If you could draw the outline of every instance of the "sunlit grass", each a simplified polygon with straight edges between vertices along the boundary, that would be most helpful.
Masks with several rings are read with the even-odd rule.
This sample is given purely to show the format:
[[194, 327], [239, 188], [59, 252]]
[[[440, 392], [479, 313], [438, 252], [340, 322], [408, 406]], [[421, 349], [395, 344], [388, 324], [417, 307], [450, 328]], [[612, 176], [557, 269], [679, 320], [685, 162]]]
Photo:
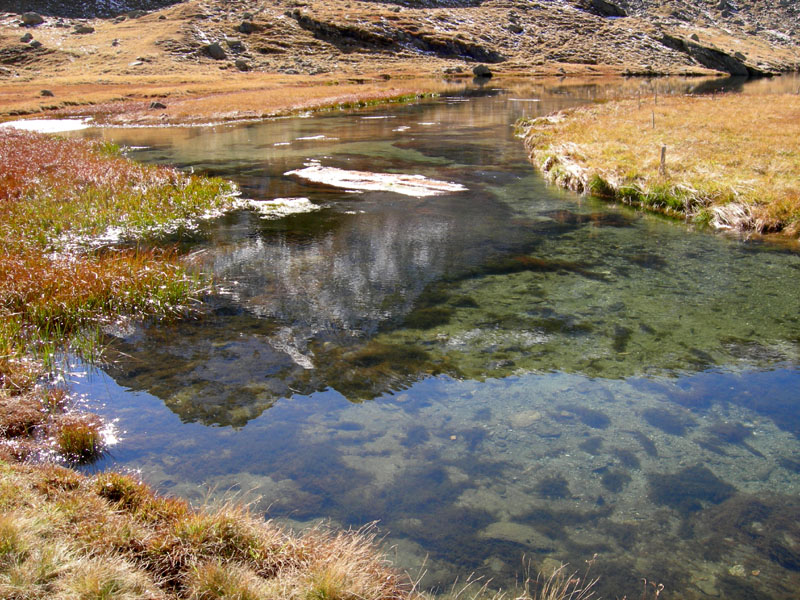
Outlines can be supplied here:
[[250, 598], [309, 599], [313, 598], [386, 600], [417, 597], [409, 580], [394, 571], [378, 550], [373, 529], [335, 533], [322, 527], [295, 535], [239, 506], [229, 504], [195, 510], [182, 500], [161, 498], [132, 477], [108, 473], [89, 478], [59, 467], [36, 468], [0, 462], [0, 561], [0, 598], [191, 598], [195, 599]]
[[[783, 230], [796, 237], [800, 229], [800, 95], [739, 95], [731, 94], [711, 97], [662, 96], [657, 99], [617, 101], [571, 110], [556, 116], [521, 123], [532, 160], [551, 180], [580, 192], [588, 192], [666, 213], [684, 216], [721, 227], [769, 232]], [[666, 154], [663, 167], [661, 161], [662, 146]]]
[[5, 248], [0, 250], [0, 350], [6, 356], [28, 353], [45, 358], [51, 355], [50, 345], [69, 340], [79, 335], [90, 335], [84, 329], [112, 321], [122, 315], [144, 316], [149, 315], [178, 315], [187, 310], [194, 294], [202, 288], [202, 282], [183, 269], [174, 253], [158, 251], [116, 250], [97, 251], [76, 255], [49, 256], [35, 249], [23, 248], [16, 252]]
[[113, 144], [92, 144], [76, 139], [61, 139], [0, 128], [0, 237], [5, 243], [58, 251], [73, 237], [107, 234], [110, 228], [124, 240], [155, 232], [169, 224], [180, 224], [229, 205], [232, 187], [222, 180], [188, 176], [174, 169], [139, 164], [122, 157]]

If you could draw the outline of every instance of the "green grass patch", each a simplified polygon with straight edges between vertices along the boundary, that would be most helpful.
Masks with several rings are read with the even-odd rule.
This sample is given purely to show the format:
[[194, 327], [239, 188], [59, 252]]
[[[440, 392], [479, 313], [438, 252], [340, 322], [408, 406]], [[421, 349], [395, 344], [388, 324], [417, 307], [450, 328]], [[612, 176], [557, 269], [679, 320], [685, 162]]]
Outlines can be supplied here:
[[[185, 312], [206, 283], [183, 268], [179, 256], [168, 250], [141, 250], [109, 245], [118, 242], [162, 239], [190, 226], [202, 215], [230, 207], [235, 189], [223, 180], [190, 176], [173, 169], [137, 164], [123, 157], [115, 144], [62, 139], [4, 129], [0, 133], [0, 356], [21, 356], [29, 353], [47, 358], [67, 342], [91, 351], [99, 327], [122, 316], [177, 316]], [[98, 238], [106, 239], [104, 247], [98, 247]]]

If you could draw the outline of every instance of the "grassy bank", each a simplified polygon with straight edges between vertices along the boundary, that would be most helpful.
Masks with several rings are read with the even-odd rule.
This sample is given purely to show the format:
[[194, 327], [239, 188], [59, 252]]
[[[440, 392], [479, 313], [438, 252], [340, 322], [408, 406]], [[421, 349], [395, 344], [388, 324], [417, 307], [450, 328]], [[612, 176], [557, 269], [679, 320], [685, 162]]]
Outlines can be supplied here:
[[19, 599], [142, 599], [171, 598], [252, 600], [263, 598], [304, 599], [390, 599], [406, 597], [412, 588], [387, 565], [374, 546], [374, 531], [334, 532], [320, 527], [295, 536], [235, 505], [197, 511], [181, 500], [160, 497], [131, 477], [109, 473], [90, 478], [58, 466], [31, 467], [0, 461], [0, 597]]
[[669, 96], [624, 100], [575, 109], [520, 123], [531, 160], [550, 181], [567, 188], [725, 229], [762, 232], [783, 232], [796, 238], [800, 233], [800, 99], [798, 95], [731, 95], [710, 97]]
[[122, 318], [175, 317], [185, 313], [206, 283], [184, 269], [173, 251], [162, 249], [142, 249], [135, 244], [153, 239], [190, 224], [208, 212], [226, 208], [234, 201], [232, 185], [219, 180], [187, 176], [173, 169], [143, 166], [126, 159], [114, 147], [0, 128], [0, 434], [3, 454], [20, 459], [55, 451], [73, 460], [86, 460], [100, 447], [99, 420], [90, 415], [75, 413], [66, 390], [40, 384], [57, 353], [70, 349], [93, 353], [99, 329]]
[[[463, 83], [445, 82], [438, 77], [400, 76], [387, 81], [378, 74], [361, 75], [357, 78], [309, 77], [273, 74], [261, 74], [257, 77], [242, 76], [233, 80], [208, 77], [166, 77], [143, 80], [121, 77], [112, 79], [102, 84], [87, 83], [84, 79], [56, 77], [46, 85], [55, 96], [42, 99], [38, 94], [44, 83], [22, 83], [10, 85], [0, 91], [0, 121], [26, 116], [69, 117], [90, 116], [98, 123], [120, 125], [198, 124], [288, 116], [310, 111], [356, 108], [378, 104], [388, 104], [409, 101], [463, 88]], [[166, 108], [152, 108], [151, 103], [156, 100]]]

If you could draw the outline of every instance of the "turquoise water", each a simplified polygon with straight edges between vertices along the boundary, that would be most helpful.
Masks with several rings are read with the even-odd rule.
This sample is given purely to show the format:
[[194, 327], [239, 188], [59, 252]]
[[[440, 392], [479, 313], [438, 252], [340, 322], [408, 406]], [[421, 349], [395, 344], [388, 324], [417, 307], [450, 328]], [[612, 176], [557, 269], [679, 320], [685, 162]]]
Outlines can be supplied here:
[[[534, 173], [512, 128], [515, 119], [616, 95], [621, 87], [653, 83], [600, 85], [537, 84], [502, 90], [467, 88], [461, 94], [389, 109], [205, 128], [94, 131], [133, 148], [131, 156], [233, 178], [249, 198], [308, 197], [321, 210], [270, 220], [244, 210], [205, 224], [185, 246], [194, 267], [213, 273], [221, 290], [207, 298], [204, 316], [190, 322], [129, 327], [109, 333], [109, 364], [98, 372], [76, 367], [75, 386], [90, 406], [117, 420], [121, 441], [95, 468], [133, 468], [160, 490], [198, 501], [234, 493], [270, 516], [299, 527], [322, 519], [343, 527], [377, 521], [395, 563], [437, 589], [475, 573], [506, 589], [523, 575], [525, 561], [542, 570], [565, 561], [579, 569], [597, 553], [592, 569], [603, 597], [638, 597], [641, 578], [665, 583], [664, 597], [793, 598], [800, 579], [800, 394], [799, 252], [795, 246], [718, 235], [552, 189]], [[356, 192], [309, 184], [282, 174], [313, 160], [337, 168], [424, 175], [465, 185], [467, 191], [425, 199], [387, 192]], [[695, 84], [663, 80], [661, 93], [680, 92]]]

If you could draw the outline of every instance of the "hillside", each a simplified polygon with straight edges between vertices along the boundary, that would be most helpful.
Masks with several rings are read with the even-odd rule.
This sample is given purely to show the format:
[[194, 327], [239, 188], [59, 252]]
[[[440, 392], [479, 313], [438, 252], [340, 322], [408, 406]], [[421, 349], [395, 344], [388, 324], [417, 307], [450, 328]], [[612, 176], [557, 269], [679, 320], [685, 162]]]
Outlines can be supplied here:
[[[10, 0], [0, 18], [0, 115], [23, 114], [126, 97], [186, 93], [185, 82], [223, 82], [225, 90], [253, 82], [253, 74], [293, 77], [321, 85], [349, 78], [354, 81], [449, 75], [471, 76], [474, 65], [486, 62], [494, 73], [511, 75], [690, 74], [726, 73], [736, 75], [775, 74], [800, 68], [800, 8], [793, 2], [767, 3], [751, 0], [701, 2], [634, 0], [407, 0], [400, 2], [364, 2], [356, 0], [190, 0], [173, 4], [166, 0], [97, 0], [80, 4], [59, 0]], [[34, 99], [40, 88], [64, 84], [54, 100]], [[74, 85], [104, 84], [107, 94], [95, 97]], [[41, 24], [23, 24], [23, 10], [41, 14]], [[168, 81], [168, 92], [151, 86]], [[124, 84], [125, 90], [109, 87]]]

